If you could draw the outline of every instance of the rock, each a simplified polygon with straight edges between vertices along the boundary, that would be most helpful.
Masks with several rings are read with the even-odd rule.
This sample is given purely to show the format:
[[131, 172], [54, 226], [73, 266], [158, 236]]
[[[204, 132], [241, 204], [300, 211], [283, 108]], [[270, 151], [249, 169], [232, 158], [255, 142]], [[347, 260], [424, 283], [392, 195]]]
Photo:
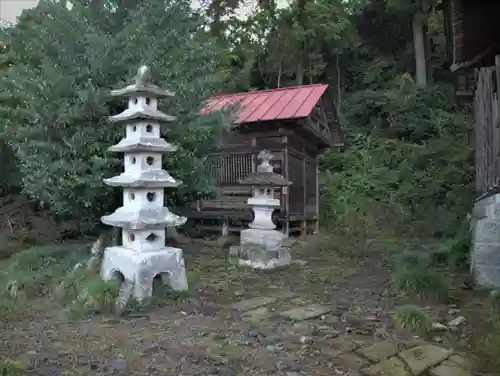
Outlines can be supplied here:
[[399, 355], [408, 365], [408, 366], [415, 376], [419, 376], [429, 369], [435, 366], [447, 358], [452, 353], [448, 350], [432, 344], [425, 344], [427, 345], [418, 346], [414, 348], [402, 351]]
[[378, 342], [373, 344], [374, 345], [366, 346], [361, 348], [356, 351], [357, 353], [374, 362], [377, 362], [382, 360], [393, 356], [397, 354], [399, 349], [397, 343], [390, 341], [386, 341], [382, 342]]
[[246, 312], [242, 315], [242, 319], [255, 322], [260, 321], [268, 317], [269, 315], [269, 309], [266, 307], [262, 307]]
[[279, 344], [277, 345], [268, 345], [267, 344], [266, 349], [270, 351], [270, 352], [277, 353], [283, 350], [283, 346]]
[[436, 323], [432, 323], [432, 330], [437, 331], [447, 331], [448, 329], [448, 327], [447, 326], [437, 322]]
[[107, 368], [109, 368], [114, 371], [121, 371], [125, 369], [126, 367], [126, 361], [120, 358], [110, 358], [106, 363]]
[[311, 345], [313, 342], [313, 338], [308, 336], [301, 336], [300, 339], [300, 343], [307, 345]]
[[307, 261], [298, 259], [294, 260], [291, 262], [294, 264], [300, 265], [298, 266], [303, 266], [307, 265]]
[[460, 310], [456, 308], [451, 308], [448, 310], [448, 314], [451, 316], [458, 315], [456, 314], [460, 313]]
[[252, 330], [251, 330], [247, 332], [247, 336], [251, 338], [257, 338], [259, 336], [259, 332]]
[[238, 372], [235, 366], [233, 365], [226, 365], [218, 369], [217, 375], [224, 376], [237, 376], [238, 374]]
[[291, 367], [292, 369], [292, 363], [288, 360], [278, 360], [276, 364], [276, 366], [277, 370], [282, 371], [290, 370]]
[[235, 310], [245, 312], [243, 311], [248, 311], [276, 302], [277, 299], [272, 297], [254, 297], [256, 298], [252, 298], [240, 301], [231, 305], [230, 308]]
[[274, 344], [280, 341], [281, 339], [281, 337], [277, 335], [270, 335], [263, 338], [262, 338], [260, 342], [264, 345], [267, 345]]
[[148, 340], [143, 340], [142, 342], [141, 340], [141, 345], [142, 349], [145, 353], [150, 354], [158, 351], [159, 349], [159, 348], [158, 344]]
[[435, 368], [431, 369], [429, 372], [429, 376], [474, 376], [469, 371], [462, 368], [456, 364], [450, 361], [445, 361]]
[[367, 376], [413, 376], [405, 367], [405, 363], [396, 357], [392, 357], [381, 362], [361, 370], [362, 373]]
[[451, 327], [455, 328], [467, 322], [466, 318], [464, 316], [460, 316], [452, 320], [448, 323], [448, 326]]
[[291, 309], [287, 311], [281, 312], [280, 315], [286, 318], [298, 321], [306, 320], [315, 318], [330, 312], [331, 308], [322, 305], [316, 304], [311, 304], [304, 307], [299, 307]]
[[278, 299], [290, 299], [296, 297], [297, 294], [293, 292], [285, 290], [279, 290], [277, 291], [272, 293], [272, 296]]
[[334, 339], [329, 342], [328, 346], [324, 346], [322, 349], [322, 353], [327, 356], [334, 358], [338, 356], [339, 354], [352, 351], [357, 347], [354, 342], [341, 336]]
[[214, 335], [213, 333], [212, 339], [216, 341], [218, 341], [223, 340], [227, 338], [227, 335], [223, 333], [215, 333]]
[[448, 360], [460, 366], [461, 367], [470, 371], [472, 368], [472, 362], [469, 360], [459, 355], [456, 354], [449, 356]]
[[335, 363], [350, 370], [358, 370], [369, 365], [369, 362], [361, 357], [353, 353], [347, 353], [339, 355], [337, 359], [335, 359]]

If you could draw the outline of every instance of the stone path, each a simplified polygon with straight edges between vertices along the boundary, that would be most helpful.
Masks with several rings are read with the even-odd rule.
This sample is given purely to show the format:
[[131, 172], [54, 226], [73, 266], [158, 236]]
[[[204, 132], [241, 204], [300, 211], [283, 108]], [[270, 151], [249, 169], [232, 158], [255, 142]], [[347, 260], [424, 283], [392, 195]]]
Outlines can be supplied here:
[[[394, 340], [388, 339], [378, 340], [374, 337], [339, 333], [327, 325], [322, 324], [326, 319], [325, 315], [331, 311], [331, 307], [319, 304], [307, 304], [299, 299], [290, 298], [285, 305], [288, 309], [275, 309], [277, 305], [286, 299], [269, 296], [263, 296], [242, 300], [232, 304], [230, 308], [242, 314], [243, 319], [256, 323], [269, 323], [281, 319], [289, 321], [287, 330], [276, 337], [274, 343], [265, 347], [272, 352], [281, 349], [280, 340], [285, 341], [293, 334], [303, 349], [319, 350], [320, 355], [324, 358], [327, 368], [333, 369], [337, 375], [396, 376], [417, 376], [421, 375], [440, 376], [473, 376], [471, 364], [461, 355], [453, 351], [419, 339], [401, 340]], [[281, 371], [285, 371], [287, 376], [298, 376], [304, 374], [297, 370], [286, 371], [287, 367], [283, 365]], [[313, 320], [314, 325], [308, 320]]]

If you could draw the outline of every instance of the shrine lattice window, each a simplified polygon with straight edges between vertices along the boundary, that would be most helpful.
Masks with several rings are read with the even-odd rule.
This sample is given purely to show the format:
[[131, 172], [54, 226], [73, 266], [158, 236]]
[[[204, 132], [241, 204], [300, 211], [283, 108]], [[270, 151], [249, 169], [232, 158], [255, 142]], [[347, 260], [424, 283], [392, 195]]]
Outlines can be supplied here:
[[243, 179], [254, 171], [253, 155], [237, 154], [238, 155], [215, 155], [208, 158], [207, 168], [209, 173], [214, 177], [219, 185], [230, 185], [237, 184], [239, 179]]

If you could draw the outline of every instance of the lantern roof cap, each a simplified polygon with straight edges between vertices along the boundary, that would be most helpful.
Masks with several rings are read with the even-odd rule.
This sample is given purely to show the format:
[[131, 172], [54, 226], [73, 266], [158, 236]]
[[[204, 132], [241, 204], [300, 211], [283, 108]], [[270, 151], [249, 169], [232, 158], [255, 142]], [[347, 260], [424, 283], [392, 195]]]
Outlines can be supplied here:
[[257, 168], [256, 172], [249, 175], [245, 178], [238, 181], [238, 183], [242, 185], [261, 186], [288, 186], [292, 183], [281, 175], [274, 172], [273, 167], [270, 163], [273, 157], [272, 153], [268, 150], [262, 150], [258, 155], [258, 159], [262, 161]]

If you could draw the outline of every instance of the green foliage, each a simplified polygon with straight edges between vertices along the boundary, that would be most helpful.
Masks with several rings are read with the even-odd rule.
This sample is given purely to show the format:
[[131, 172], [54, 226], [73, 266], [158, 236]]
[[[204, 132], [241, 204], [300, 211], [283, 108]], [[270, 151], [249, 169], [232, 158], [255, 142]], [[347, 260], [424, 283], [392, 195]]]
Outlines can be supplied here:
[[448, 288], [447, 284], [441, 273], [439, 273], [433, 268], [430, 257], [423, 252], [407, 251], [396, 256], [394, 282], [395, 289], [406, 296], [424, 301], [428, 300], [432, 300], [440, 302], [444, 301], [447, 296]]
[[3, 197], [12, 192], [19, 190], [21, 177], [19, 173], [18, 166], [18, 162], [13, 151], [4, 140], [0, 137], [0, 159], [2, 162], [2, 171], [0, 174], [0, 197]]
[[[222, 131], [221, 115], [199, 117], [198, 110], [204, 99], [219, 90], [226, 77], [225, 69], [219, 69], [225, 53], [201, 28], [202, 20], [189, 9], [189, 2], [183, 0], [171, 1], [166, 8], [164, 0], [146, 0], [120, 14], [113, 13], [111, 3], [97, 13], [76, 1], [70, 11], [57, 2], [41, 1], [37, 7], [23, 13], [17, 25], [7, 30], [7, 42], [18, 61], [9, 71], [0, 84], [0, 91], [8, 95], [0, 107], [4, 120], [3, 136], [13, 148], [20, 162], [23, 190], [28, 196], [46, 200], [57, 213], [74, 217], [101, 214], [111, 206], [116, 207], [118, 200], [110, 200], [111, 190], [102, 184], [102, 178], [117, 174], [122, 164], [120, 157], [106, 152], [107, 147], [117, 143], [124, 130], [108, 123], [107, 116], [118, 113], [123, 104], [109, 97], [109, 90], [124, 87], [142, 63], [151, 66], [156, 83], [178, 93], [174, 99], [162, 101], [162, 111], [178, 116], [178, 120], [163, 130], [168, 140], [180, 145], [180, 150], [165, 159], [166, 168], [185, 182], [173, 199], [177, 202], [189, 200], [211, 190], [213, 182], [205, 174], [202, 158], [215, 144]], [[110, 24], [103, 22], [114, 17], [122, 17], [111, 34], [108, 29]]]
[[24, 370], [22, 366], [17, 362], [7, 359], [5, 360], [0, 360], [0, 376], [21, 376], [24, 374]]
[[394, 316], [395, 323], [401, 328], [409, 330], [416, 335], [425, 336], [431, 331], [432, 327], [431, 319], [429, 317], [422, 309], [417, 306], [411, 305], [405, 305], [397, 308], [396, 312]]
[[[323, 223], [331, 223], [333, 228], [345, 224], [345, 219], [355, 216], [365, 223], [364, 227], [377, 231], [391, 229], [403, 234], [425, 236], [454, 236], [464, 217], [470, 208], [473, 197], [473, 154], [469, 142], [469, 127], [458, 107], [450, 98], [448, 88], [436, 87], [421, 89], [406, 87], [387, 90], [355, 92], [346, 102], [344, 116], [349, 148], [342, 153], [331, 148], [320, 159], [322, 170]], [[429, 215], [436, 219], [428, 222]]]
[[88, 252], [87, 247], [72, 247], [55, 245], [44, 247], [34, 247], [16, 254], [10, 259], [8, 265], [2, 271], [0, 275], [0, 280], [5, 285], [10, 281], [15, 281], [16, 289], [28, 297], [36, 297], [42, 295], [50, 296], [53, 287], [65, 278], [68, 272], [72, 268], [79, 262], [84, 259]]
[[115, 280], [103, 281], [97, 273], [84, 270], [79, 272], [63, 281], [64, 286], [59, 296], [66, 308], [66, 312], [70, 318], [75, 319], [94, 314], [114, 314], [116, 311], [116, 299], [118, 295], [121, 281]]
[[463, 272], [470, 270], [470, 250], [472, 238], [468, 227], [469, 225], [468, 220], [465, 225], [459, 228], [456, 236], [450, 239], [445, 240], [438, 248], [432, 252], [432, 258], [433, 264], [448, 266], [452, 271]]
[[15, 320], [19, 319], [21, 312], [21, 302], [14, 298], [9, 296], [0, 296], [0, 320], [4, 323], [11, 322]]

